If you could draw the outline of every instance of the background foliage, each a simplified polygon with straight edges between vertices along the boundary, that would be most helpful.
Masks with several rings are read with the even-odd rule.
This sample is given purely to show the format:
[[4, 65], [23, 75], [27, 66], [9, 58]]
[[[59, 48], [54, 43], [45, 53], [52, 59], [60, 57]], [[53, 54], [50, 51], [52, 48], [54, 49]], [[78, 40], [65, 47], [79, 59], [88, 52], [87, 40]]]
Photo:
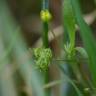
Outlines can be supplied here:
[[[71, 96], [96, 96], [96, 69], [95, 71], [96, 65], [96, 55], [95, 30], [96, 32], [95, 24], [96, 10], [95, 12], [96, 1], [94, 0], [56, 0], [41, 0], [37, 1], [29, 0], [0, 0], [0, 96]], [[40, 16], [41, 13], [41, 18]]]

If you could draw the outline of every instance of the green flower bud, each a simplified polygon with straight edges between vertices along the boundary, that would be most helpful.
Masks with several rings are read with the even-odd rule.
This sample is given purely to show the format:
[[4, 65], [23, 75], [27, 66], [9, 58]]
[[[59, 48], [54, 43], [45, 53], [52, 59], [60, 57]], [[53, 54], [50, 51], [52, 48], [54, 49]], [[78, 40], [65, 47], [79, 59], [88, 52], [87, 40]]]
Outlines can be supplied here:
[[49, 11], [46, 9], [47, 10], [42, 10], [40, 14], [41, 20], [45, 22], [46, 22], [50, 21], [52, 17]]

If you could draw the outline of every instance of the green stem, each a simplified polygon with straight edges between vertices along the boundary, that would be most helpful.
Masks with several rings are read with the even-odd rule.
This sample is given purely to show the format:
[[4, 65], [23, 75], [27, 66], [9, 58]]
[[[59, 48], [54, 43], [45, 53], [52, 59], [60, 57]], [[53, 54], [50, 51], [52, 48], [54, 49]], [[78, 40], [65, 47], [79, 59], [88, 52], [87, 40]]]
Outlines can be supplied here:
[[[48, 36], [48, 22], [43, 22], [43, 35], [42, 33], [43, 37], [42, 35], [43, 42], [43, 46], [44, 48], [48, 48], [49, 47]], [[46, 85], [49, 81], [49, 68], [45, 74], [45, 83]], [[46, 94], [45, 92], [46, 96], [50, 96], [50, 89], [46, 89]]]
[[[49, 71], [50, 70], [46, 71], [45, 76], [45, 84], [49, 83]], [[50, 96], [50, 88], [49, 88], [45, 90], [46, 92], [45, 91], [46, 96]]]
[[43, 40], [43, 46], [46, 48], [48, 48], [49, 45], [48, 40], [48, 22], [43, 22], [43, 38], [42, 36]]

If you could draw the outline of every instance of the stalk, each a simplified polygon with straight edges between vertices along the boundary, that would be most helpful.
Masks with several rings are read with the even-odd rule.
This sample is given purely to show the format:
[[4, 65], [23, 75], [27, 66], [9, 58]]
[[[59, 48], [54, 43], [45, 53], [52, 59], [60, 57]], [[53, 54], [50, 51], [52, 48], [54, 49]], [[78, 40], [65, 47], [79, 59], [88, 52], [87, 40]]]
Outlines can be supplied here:
[[[49, 0], [43, 0], [43, 4], [41, 13], [41, 17], [43, 25], [43, 31], [42, 35], [43, 45], [44, 48], [48, 48], [49, 47], [48, 36], [48, 30], [49, 32], [48, 24], [51, 16], [48, 10], [49, 2], [48, 4]], [[48, 70], [44, 73], [45, 83], [46, 85], [49, 81], [49, 67]], [[45, 92], [46, 90], [45, 95], [46, 96], [50, 96], [50, 89], [46, 89]]]
[[[48, 23], [47, 22], [43, 22], [43, 35], [42, 33], [43, 37], [42, 35], [43, 43], [44, 48], [48, 48], [49, 43], [48, 42]], [[45, 73], [45, 83], [46, 85], [49, 81], [49, 68]], [[49, 89], [46, 89], [46, 94], [45, 92], [46, 96], [50, 96], [50, 92]]]
[[48, 40], [48, 22], [43, 22], [43, 32], [42, 36], [43, 42], [43, 46], [44, 48], [48, 48], [49, 45]]

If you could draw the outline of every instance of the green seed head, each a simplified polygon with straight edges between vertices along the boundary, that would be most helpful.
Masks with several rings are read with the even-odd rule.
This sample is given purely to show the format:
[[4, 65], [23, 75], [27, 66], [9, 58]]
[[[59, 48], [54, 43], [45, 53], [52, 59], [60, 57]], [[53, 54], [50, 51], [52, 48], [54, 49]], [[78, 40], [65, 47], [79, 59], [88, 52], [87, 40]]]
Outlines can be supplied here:
[[52, 58], [52, 53], [50, 49], [48, 48], [37, 48], [34, 50], [34, 54], [36, 58], [36, 66], [39, 70], [40, 68], [40, 71], [47, 71], [48, 68], [50, 64], [50, 62]]

